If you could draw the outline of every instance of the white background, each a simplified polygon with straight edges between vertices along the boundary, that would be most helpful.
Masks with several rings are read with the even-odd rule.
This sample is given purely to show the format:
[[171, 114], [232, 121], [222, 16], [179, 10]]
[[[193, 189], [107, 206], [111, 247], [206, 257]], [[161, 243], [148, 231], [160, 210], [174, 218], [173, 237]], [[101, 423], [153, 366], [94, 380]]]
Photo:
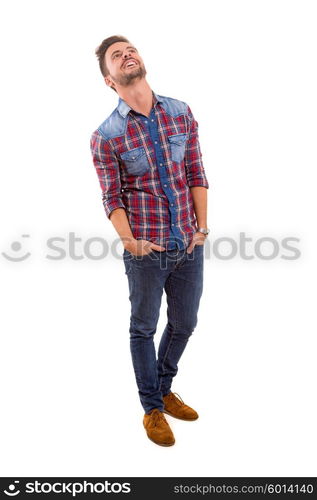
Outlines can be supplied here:
[[[58, 1], [3, 2], [1, 9], [1, 229], [1, 346], [1, 476], [316, 476], [316, 110], [316, 3], [312, 1], [210, 1], [112, 2]], [[94, 51], [104, 38], [116, 34], [125, 35], [138, 48], [147, 69], [147, 79], [154, 92], [188, 102], [199, 124], [200, 143], [210, 189], [208, 193], [208, 221], [212, 231], [210, 242], [225, 236], [237, 240], [241, 231], [251, 238], [249, 254], [258, 238], [268, 236], [280, 241], [287, 236], [299, 237], [300, 259], [294, 260], [274, 259], [219, 259], [212, 255], [205, 259], [205, 282], [198, 325], [181, 360], [173, 389], [201, 415], [196, 422], [182, 422], [167, 416], [176, 437], [176, 446], [164, 449], [148, 440], [142, 425], [143, 411], [139, 401], [130, 355], [128, 334], [129, 312], [128, 288], [122, 260], [109, 255], [102, 259], [88, 258], [101, 252], [101, 243], [83, 247], [89, 238], [102, 238], [111, 244], [117, 236], [103, 209], [100, 188], [89, 150], [90, 135], [117, 105], [118, 95], [104, 84]], [[47, 255], [58, 255], [47, 247], [48, 238], [64, 238], [65, 259], [52, 261]], [[69, 233], [81, 239], [76, 244], [77, 259], [69, 255]], [[165, 324], [166, 312], [164, 300], [156, 336], [157, 344]], [[19, 263], [5, 256], [15, 257], [32, 254]], [[13, 241], [22, 243], [19, 251], [11, 247]]]

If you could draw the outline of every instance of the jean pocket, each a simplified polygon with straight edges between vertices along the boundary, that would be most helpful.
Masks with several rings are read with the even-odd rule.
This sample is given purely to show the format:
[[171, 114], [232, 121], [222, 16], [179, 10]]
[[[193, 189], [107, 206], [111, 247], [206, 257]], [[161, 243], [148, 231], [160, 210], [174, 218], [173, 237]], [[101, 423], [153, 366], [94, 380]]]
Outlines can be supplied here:
[[205, 252], [204, 251], [205, 244], [200, 245], [197, 244], [194, 246], [193, 253], [197, 258], [201, 256], [204, 256]]
[[[127, 275], [131, 273], [132, 269], [132, 258], [129, 258], [129, 256], [125, 254], [124, 254], [123, 258], [125, 269], [125, 274]], [[130, 255], [132, 255], [131, 253]]]
[[144, 175], [150, 170], [150, 166], [148, 158], [144, 147], [140, 145], [140, 147], [129, 150], [124, 152], [120, 154], [121, 159], [126, 169], [127, 174], [137, 176]]
[[170, 144], [171, 155], [172, 161], [179, 163], [184, 159], [185, 153], [187, 134], [183, 133], [181, 134], [177, 134], [169, 136], [168, 135], [169, 146]]

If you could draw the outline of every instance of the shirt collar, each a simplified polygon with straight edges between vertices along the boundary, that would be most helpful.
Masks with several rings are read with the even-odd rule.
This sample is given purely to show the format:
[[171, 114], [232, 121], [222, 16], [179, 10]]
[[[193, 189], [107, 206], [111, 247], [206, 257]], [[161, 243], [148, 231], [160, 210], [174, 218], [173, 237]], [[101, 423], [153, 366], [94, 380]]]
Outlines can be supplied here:
[[[118, 104], [117, 108], [122, 117], [125, 118], [129, 112], [132, 108], [120, 97], [119, 96]], [[158, 101], [159, 102], [162, 103], [163, 101], [153, 90], [152, 92], [154, 99], [154, 107]]]

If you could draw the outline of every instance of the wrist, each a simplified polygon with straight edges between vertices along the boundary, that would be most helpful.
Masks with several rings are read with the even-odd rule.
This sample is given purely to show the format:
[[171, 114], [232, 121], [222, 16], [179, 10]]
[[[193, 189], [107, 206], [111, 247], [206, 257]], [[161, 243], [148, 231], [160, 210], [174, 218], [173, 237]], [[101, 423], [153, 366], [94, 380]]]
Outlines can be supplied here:
[[124, 237], [126, 238], [122, 238], [122, 241], [124, 248], [125, 249], [129, 251], [134, 247], [136, 240], [134, 237]]
[[197, 232], [199, 232], [203, 234], [207, 237], [210, 232], [210, 229], [206, 226], [208, 225], [202, 226], [198, 225]]

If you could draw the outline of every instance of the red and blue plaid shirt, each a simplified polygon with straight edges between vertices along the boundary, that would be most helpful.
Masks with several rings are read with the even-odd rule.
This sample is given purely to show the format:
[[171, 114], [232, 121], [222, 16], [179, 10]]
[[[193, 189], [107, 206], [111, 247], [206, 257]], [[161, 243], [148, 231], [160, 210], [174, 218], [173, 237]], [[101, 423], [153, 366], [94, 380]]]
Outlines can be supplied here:
[[190, 188], [196, 186], [209, 187], [203, 165], [198, 136], [198, 124], [193, 115], [189, 106], [183, 101], [158, 95], [152, 91], [154, 103], [149, 117], [135, 111], [120, 97], [118, 106], [106, 120], [93, 132], [90, 142], [94, 165], [96, 169], [102, 192], [102, 200], [106, 214], [109, 218], [112, 211], [117, 208], [125, 209], [134, 238], [148, 240], [169, 249], [176, 248], [183, 249], [187, 247], [198, 228]]

